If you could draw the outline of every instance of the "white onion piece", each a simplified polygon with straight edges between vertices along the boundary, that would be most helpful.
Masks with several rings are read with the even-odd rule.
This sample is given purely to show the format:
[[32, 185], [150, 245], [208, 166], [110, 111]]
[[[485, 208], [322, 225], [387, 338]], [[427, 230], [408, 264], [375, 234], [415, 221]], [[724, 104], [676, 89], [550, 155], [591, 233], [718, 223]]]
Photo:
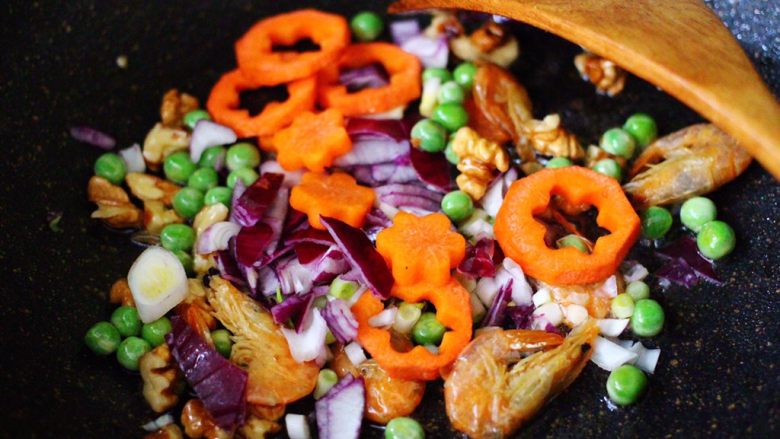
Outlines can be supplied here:
[[616, 337], [620, 335], [625, 329], [629, 323], [629, 319], [601, 319], [597, 320], [598, 325], [600, 329], [601, 334], [607, 337]]
[[481, 202], [483, 208], [490, 216], [495, 217], [497, 214], [503, 202], [504, 197], [512, 183], [518, 179], [518, 171], [514, 168], [510, 168], [509, 170], [494, 181], [487, 191]]
[[161, 416], [154, 420], [142, 425], [142, 428], [146, 431], [151, 432], [155, 431], [175, 422], [175, 421], [172, 415], [168, 413]]
[[368, 114], [360, 117], [367, 119], [386, 120], [399, 120], [403, 118], [406, 105], [401, 105], [385, 112], [380, 113]]
[[651, 374], [654, 373], [656, 367], [659, 359], [661, 350], [659, 349], [648, 349], [643, 347], [642, 351], [638, 353], [638, 357], [636, 361], [635, 360], [635, 365], [642, 370]]
[[401, 49], [416, 56], [426, 68], [432, 67], [439, 68], [443, 68], [447, 65], [449, 54], [449, 47], [446, 37], [433, 38], [423, 35], [418, 35], [410, 38], [401, 44]]
[[289, 189], [299, 184], [303, 174], [303, 170], [293, 171], [288, 171], [281, 167], [281, 166], [276, 160], [269, 160], [262, 163], [259, 168], [260, 174], [267, 173], [283, 174], [284, 176], [282, 187]]
[[379, 203], [377, 207], [388, 217], [388, 218], [392, 220], [397, 214], [400, 210], [386, 203], [380, 202]]
[[594, 343], [593, 349], [593, 353], [590, 360], [606, 371], [612, 371], [625, 364], [633, 362], [638, 358], [637, 354], [603, 337], [597, 336]]
[[351, 363], [356, 366], [362, 363], [367, 360], [367, 358], [362, 347], [356, 342], [351, 342], [344, 347], [344, 351]]
[[146, 169], [145, 161], [143, 155], [140, 145], [136, 143], [129, 147], [119, 151], [119, 154], [125, 163], [128, 173], [144, 173]]
[[419, 111], [422, 116], [429, 117], [431, 116], [438, 102], [438, 94], [441, 87], [441, 79], [438, 77], [432, 77], [424, 81], [421, 96]]
[[368, 321], [369, 326], [382, 328], [384, 327], [388, 327], [394, 323], [397, 311], [397, 307], [388, 307], [379, 313], [371, 317]]
[[494, 298], [498, 291], [499, 287], [495, 279], [496, 278], [483, 277], [478, 281], [474, 292], [486, 307], [489, 307], [492, 303]]
[[511, 293], [512, 301], [519, 305], [532, 303], [532, 297], [533, 291], [527, 280], [521, 267], [509, 257], [505, 257], [503, 261], [502, 266], [496, 274], [495, 280], [498, 285], [504, 285], [510, 278], [513, 280]]
[[[563, 320], [563, 314], [561, 308], [557, 303], [550, 302], [541, 306], [533, 311], [534, 322], [535, 324], [537, 319], [540, 320], [540, 326], [546, 319], [546, 322], [554, 326], [560, 325]], [[544, 329], [544, 325], [538, 329]]]
[[472, 321], [477, 322], [483, 318], [486, 313], [486, 307], [482, 303], [478, 296], [475, 294], [470, 294], [470, 299], [472, 314]]
[[184, 300], [188, 292], [188, 284], [186, 272], [178, 258], [171, 252], [161, 247], [154, 246], [148, 248], [135, 260], [128, 273], [127, 280], [139, 315], [143, 323], [150, 323], [160, 318]]
[[473, 292], [476, 288], [477, 282], [474, 278], [464, 275], [461, 273], [456, 272], [455, 277], [462, 286], [469, 292]]
[[195, 248], [197, 254], [208, 254], [213, 252], [227, 249], [229, 240], [238, 234], [241, 229], [240, 225], [227, 221], [223, 221], [213, 224], [205, 229], [199, 237]]
[[649, 273], [646, 267], [641, 264], [637, 262], [629, 266], [629, 268], [624, 271], [623, 276], [625, 281], [629, 283], [631, 282], [643, 280]]
[[575, 327], [582, 323], [588, 319], [588, 313], [587, 309], [583, 306], [576, 304], [570, 304], [562, 308], [563, 312], [567, 321], [571, 327]]
[[546, 288], [540, 288], [532, 297], [533, 304], [537, 308], [547, 303], [552, 301], [550, 290]]
[[308, 319], [309, 321], [304, 325], [305, 329], [300, 332], [296, 332], [296, 330], [283, 327], [280, 329], [287, 340], [291, 355], [296, 362], [301, 363], [315, 359], [321, 355], [321, 351], [325, 348], [325, 340], [328, 329], [327, 324], [317, 308], [312, 308]]
[[190, 145], [190, 152], [192, 161], [196, 163], [198, 162], [203, 151], [209, 147], [230, 144], [236, 142], [237, 137], [234, 131], [227, 127], [205, 119], [197, 122], [193, 130]]
[[309, 426], [305, 416], [304, 415], [288, 413], [285, 417], [285, 424], [287, 433], [290, 439], [311, 439], [311, 434]]
[[604, 281], [604, 283], [598, 287], [597, 291], [603, 293], [609, 297], [616, 297], [618, 294], [618, 290], [617, 279], [615, 275], [612, 275]]
[[394, 43], [399, 46], [412, 37], [416, 36], [421, 34], [421, 29], [417, 19], [406, 19], [392, 22], [390, 25], [390, 32]]

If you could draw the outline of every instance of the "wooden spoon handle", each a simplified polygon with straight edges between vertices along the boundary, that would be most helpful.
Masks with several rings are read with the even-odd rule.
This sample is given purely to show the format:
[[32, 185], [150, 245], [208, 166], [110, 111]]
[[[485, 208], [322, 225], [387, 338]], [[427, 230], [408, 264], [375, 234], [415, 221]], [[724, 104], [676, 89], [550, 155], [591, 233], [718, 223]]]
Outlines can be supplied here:
[[699, 0], [594, 0], [401, 0], [389, 6], [390, 13], [436, 8], [456, 8], [501, 15], [530, 24], [565, 38], [615, 62], [634, 74], [652, 83], [689, 106], [737, 139], [762, 165], [780, 180], [780, 105], [765, 85], [737, 42], [715, 14]]

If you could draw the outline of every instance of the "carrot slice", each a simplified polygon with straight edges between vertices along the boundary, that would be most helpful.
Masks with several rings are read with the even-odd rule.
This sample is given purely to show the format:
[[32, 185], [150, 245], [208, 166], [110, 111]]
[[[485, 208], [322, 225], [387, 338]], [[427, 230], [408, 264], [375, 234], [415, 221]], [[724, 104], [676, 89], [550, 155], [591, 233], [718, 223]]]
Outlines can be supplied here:
[[271, 135], [292, 123], [296, 116], [305, 111], [311, 110], [314, 106], [316, 98], [316, 81], [314, 77], [297, 80], [286, 85], [289, 97], [285, 102], [274, 102], [268, 103], [260, 114], [251, 117], [247, 110], [240, 108], [240, 92], [257, 87], [238, 70], [234, 70], [223, 75], [212, 89], [207, 102], [207, 109], [216, 122], [226, 125], [233, 129], [239, 137], [265, 137]]
[[400, 285], [410, 285], [423, 282], [435, 285], [445, 285], [450, 278], [451, 270], [461, 262], [465, 255], [465, 240], [461, 234], [452, 231], [449, 219], [440, 212], [421, 217], [400, 211], [395, 217], [392, 226], [381, 231], [377, 236], [376, 243], [378, 252], [383, 256], [390, 266], [396, 283]]
[[272, 146], [277, 152], [277, 160], [282, 167], [289, 171], [295, 171], [304, 167], [314, 172], [323, 172], [326, 167], [330, 166], [335, 158], [350, 151], [352, 147], [352, 142], [345, 128], [343, 115], [337, 110], [331, 109], [318, 114], [307, 112], [301, 113], [290, 126], [276, 133], [271, 142]]
[[[567, 167], [555, 169], [545, 169], [515, 182], [510, 188], [496, 217], [494, 232], [504, 253], [521, 265], [526, 274], [548, 283], [561, 285], [584, 284], [602, 281], [613, 274], [639, 235], [639, 218], [616, 180], [582, 167]], [[546, 209], [553, 195], [560, 195], [574, 205], [592, 205], [598, 209], [597, 224], [610, 231], [609, 235], [598, 238], [590, 255], [573, 248], [551, 249], [544, 242], [546, 227], [533, 217]]]
[[[342, 111], [345, 116], [354, 116], [385, 112], [402, 105], [405, 105], [419, 97], [421, 92], [421, 68], [419, 60], [414, 56], [389, 43], [374, 42], [349, 46], [342, 54], [338, 62], [323, 69], [319, 75], [320, 86], [319, 93], [319, 101], [322, 106], [328, 108], [336, 108]], [[374, 63], [381, 63], [390, 76], [389, 84], [382, 87], [364, 89], [350, 94], [345, 86], [339, 84], [339, 69], [363, 67]]]
[[373, 327], [368, 323], [369, 319], [384, 309], [382, 302], [371, 293], [363, 293], [352, 309], [358, 324], [358, 341], [391, 377], [409, 380], [433, 380], [439, 378], [441, 369], [445, 368], [453, 362], [468, 343], [472, 334], [472, 321], [469, 294], [455, 278], [451, 278], [445, 285], [420, 284], [410, 287], [395, 286], [392, 295], [409, 302], [430, 301], [436, 307], [436, 319], [449, 329], [444, 335], [437, 354], [432, 353], [422, 346], [417, 346], [407, 352], [399, 352], [392, 347], [390, 333], [387, 329]]
[[[344, 17], [311, 9], [306, 9], [274, 16], [258, 22], [240, 39], [236, 42], [235, 49], [239, 67], [255, 86], [271, 86], [309, 77], [329, 64], [335, 63], [342, 51], [349, 44], [350, 36], [348, 24]], [[272, 50], [274, 45], [292, 45], [308, 37], [321, 48], [316, 52], [285, 52]]]
[[325, 229], [320, 220], [320, 215], [337, 219], [357, 228], [362, 227], [366, 216], [373, 204], [375, 195], [372, 189], [358, 185], [354, 178], [346, 174], [338, 173], [330, 175], [307, 172], [303, 175], [300, 183], [291, 190], [290, 205], [295, 209], [308, 215], [308, 220], [312, 227], [321, 230]]

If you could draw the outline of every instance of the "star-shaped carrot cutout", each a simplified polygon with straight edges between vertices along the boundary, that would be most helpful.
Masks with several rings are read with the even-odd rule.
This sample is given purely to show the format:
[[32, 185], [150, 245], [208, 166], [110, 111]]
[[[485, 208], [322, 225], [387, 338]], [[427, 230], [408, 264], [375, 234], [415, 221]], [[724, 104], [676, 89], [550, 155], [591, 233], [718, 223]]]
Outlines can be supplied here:
[[423, 282], [435, 285], [444, 285], [450, 280], [451, 269], [457, 266], [465, 256], [465, 240], [462, 235], [451, 230], [451, 222], [444, 214], [436, 213], [421, 217], [400, 211], [395, 217], [392, 226], [380, 232], [376, 240], [377, 249], [391, 267], [393, 277], [398, 285], [411, 285]]
[[325, 168], [331, 165], [334, 159], [350, 151], [352, 147], [352, 142], [345, 128], [344, 118], [340, 110], [330, 109], [318, 114], [307, 112], [301, 113], [290, 126], [276, 133], [272, 138], [271, 147], [277, 151], [277, 160], [282, 167], [289, 171], [293, 171], [304, 168], [316, 172], [324, 172]]
[[343, 173], [336, 173], [331, 175], [308, 172], [303, 175], [300, 183], [291, 190], [290, 205], [297, 210], [307, 214], [309, 222], [315, 229], [326, 230], [320, 220], [320, 215], [337, 219], [356, 228], [361, 228], [375, 200], [375, 195], [372, 189], [358, 185], [353, 177]]

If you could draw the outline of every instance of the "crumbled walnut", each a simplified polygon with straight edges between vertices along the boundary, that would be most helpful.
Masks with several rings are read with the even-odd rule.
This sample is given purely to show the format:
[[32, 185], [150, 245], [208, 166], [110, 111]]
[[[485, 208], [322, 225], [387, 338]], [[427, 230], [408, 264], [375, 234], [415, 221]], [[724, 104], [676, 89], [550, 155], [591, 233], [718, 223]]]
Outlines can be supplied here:
[[584, 157], [584, 151], [575, 136], [564, 129], [561, 125], [561, 121], [558, 114], [552, 114], [546, 116], [542, 121], [533, 119], [520, 124], [520, 129], [522, 136], [520, 141], [529, 143], [536, 151], [544, 155], [559, 156], [575, 159], [580, 159]]
[[450, 48], [456, 56], [464, 60], [474, 62], [487, 62], [506, 67], [516, 60], [520, 52], [519, 45], [517, 39], [506, 31], [503, 26], [489, 19], [478, 29], [469, 36], [463, 35], [450, 39]]
[[170, 89], [163, 97], [160, 110], [160, 115], [163, 126], [170, 128], [179, 128], [183, 126], [182, 119], [184, 115], [191, 111], [199, 108], [199, 103], [197, 98], [185, 93], [181, 93], [176, 89]]
[[430, 25], [423, 31], [424, 35], [433, 38], [442, 36], [446, 36], [449, 38], [460, 36], [464, 34], [464, 30], [462, 25], [455, 14], [449, 11], [434, 11]]
[[590, 168], [594, 166], [597, 161], [604, 159], [612, 159], [616, 161], [621, 167], [621, 168], [625, 168], [627, 161], [624, 157], [613, 155], [605, 151], [599, 147], [595, 145], [590, 145], [587, 149], [585, 156], [585, 165]]
[[190, 438], [195, 439], [205, 438], [208, 439], [227, 439], [233, 435], [219, 427], [205, 408], [201, 400], [193, 399], [186, 403], [182, 410], [181, 419], [185, 434]]
[[135, 306], [134, 300], [126, 278], [121, 278], [115, 282], [112, 286], [110, 290], [110, 303], [119, 305], [124, 306]]
[[175, 195], [182, 188], [177, 185], [168, 181], [150, 174], [140, 173], [128, 173], [126, 176], [126, 181], [131, 192], [134, 196], [143, 201], [162, 201], [166, 206], [170, 206]]
[[154, 432], [147, 434], [143, 439], [183, 439], [183, 435], [181, 430], [178, 425], [174, 424], [169, 424]]
[[259, 418], [254, 416], [250, 416], [245, 423], [239, 430], [240, 435], [247, 439], [265, 439], [267, 435], [280, 431], [281, 427], [278, 423], [270, 420]]
[[143, 388], [143, 394], [146, 400], [154, 411], [160, 413], [165, 411], [176, 405], [178, 401], [178, 397], [174, 391], [176, 382], [179, 378], [178, 369], [167, 345], [163, 344], [143, 355], [139, 360], [139, 370], [144, 383]]
[[92, 176], [89, 181], [87, 191], [89, 200], [97, 204], [98, 209], [91, 214], [91, 218], [96, 218], [113, 227], [118, 228], [127, 228], [140, 227], [142, 220], [142, 213], [140, 209], [130, 202], [129, 196], [121, 187], [114, 185], [106, 179], [96, 176]]
[[145, 138], [143, 148], [143, 155], [147, 165], [152, 170], [158, 169], [163, 160], [169, 155], [178, 151], [185, 150], [189, 147], [190, 139], [190, 135], [186, 130], [173, 128], [164, 127], [161, 123], [157, 123], [150, 131]]
[[480, 137], [476, 131], [467, 127], [463, 127], [456, 132], [452, 142], [453, 150], [459, 158], [458, 169], [461, 173], [456, 180], [459, 188], [468, 194], [475, 200], [481, 199], [494, 176], [492, 172], [496, 169], [505, 173], [509, 167], [509, 157], [505, 149], [496, 143]]
[[193, 269], [195, 273], [199, 276], [203, 276], [212, 268], [216, 268], [216, 263], [212, 254], [205, 255], [197, 254], [196, 251], [193, 255]]
[[481, 27], [471, 34], [470, 38], [475, 47], [477, 47], [481, 52], [486, 53], [490, 52], [496, 49], [500, 46], [504, 44], [509, 36], [504, 27], [497, 23], [491, 20], [487, 20]]
[[585, 52], [576, 56], [574, 60], [575, 65], [584, 80], [588, 80], [595, 85], [598, 92], [613, 96], [617, 95], [623, 90], [627, 76], [627, 72], [610, 60], [588, 52]]
[[217, 321], [213, 315], [213, 309], [206, 299], [207, 291], [202, 282], [196, 279], [189, 279], [188, 284], [188, 293], [182, 302], [175, 307], [176, 312], [210, 344], [212, 344], [210, 330], [216, 328]]
[[146, 201], [144, 204], [144, 213], [143, 220], [144, 228], [148, 231], [155, 234], [159, 234], [166, 225], [183, 223], [185, 221], [174, 211], [176, 210], [166, 208], [164, 203], [160, 201]]
[[196, 233], [198, 238], [204, 230], [213, 224], [224, 221], [228, 218], [229, 210], [223, 203], [216, 203], [215, 204], [204, 206], [193, 219], [193, 227]]

